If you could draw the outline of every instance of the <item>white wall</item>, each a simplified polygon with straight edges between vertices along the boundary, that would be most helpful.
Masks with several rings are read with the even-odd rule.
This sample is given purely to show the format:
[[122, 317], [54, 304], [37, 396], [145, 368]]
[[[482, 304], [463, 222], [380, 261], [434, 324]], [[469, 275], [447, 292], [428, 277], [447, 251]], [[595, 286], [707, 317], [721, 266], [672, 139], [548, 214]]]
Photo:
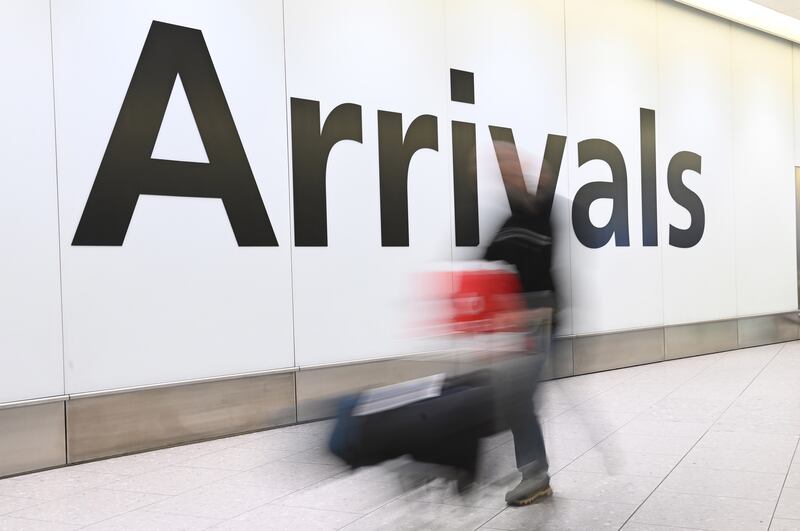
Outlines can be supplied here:
[[[320, 101], [321, 123], [333, 108], [347, 102], [361, 105], [362, 143], [347, 141], [335, 145], [328, 160], [327, 185], [328, 247], [292, 247], [296, 352], [296, 363], [301, 366], [401, 354], [415, 348], [405, 335], [413, 316], [411, 273], [429, 263], [450, 260], [450, 215], [449, 136], [445, 110], [449, 95], [449, 75], [442, 32], [445, 20], [442, 2], [419, 0], [397, 2], [303, 0], [285, 2], [287, 85], [289, 96]], [[408, 175], [409, 247], [381, 247], [378, 165], [378, 110], [402, 113], [404, 131], [415, 117], [428, 113], [438, 117], [439, 151], [421, 150], [412, 157]]]
[[[376, 1], [268, 0], [141, 2], [63, 1], [11, 1], [0, 3], [0, 62], [13, 81], [0, 86], [0, 154], [7, 170], [0, 175], [0, 242], [15, 259], [0, 261], [0, 363], [0, 402], [288, 367], [334, 363], [406, 353], [423, 347], [406, 333], [417, 317], [413, 274], [444, 262], [481, 256], [482, 249], [454, 246], [451, 120], [476, 123], [481, 243], [487, 243], [507, 210], [488, 126], [512, 127], [531, 186], [535, 184], [548, 133], [567, 136], [554, 215], [560, 239], [556, 261], [565, 306], [561, 334], [583, 334], [789, 311], [797, 307], [793, 165], [800, 159], [796, 139], [800, 53], [790, 44], [666, 0], [450, 0]], [[122, 247], [72, 246], [72, 241], [152, 21], [201, 29], [278, 242], [278, 247], [238, 247], [221, 200], [141, 195]], [[322, 121], [337, 104], [360, 104], [363, 141], [337, 143], [327, 162], [327, 247], [294, 246], [289, 98], [319, 100]], [[438, 119], [438, 150], [417, 151], [409, 169], [409, 247], [381, 247], [377, 111], [402, 112], [404, 129], [417, 116], [430, 113]], [[597, 160], [578, 166], [578, 142], [592, 137], [612, 141], [624, 155], [628, 181], [630, 247], [586, 248], [573, 233], [569, 200], [587, 182], [610, 179], [609, 166]], [[668, 161], [679, 151], [701, 155], [702, 173], [685, 172], [683, 181], [703, 200], [706, 223], [702, 241], [687, 250], [669, 246], [669, 224], [685, 229], [689, 212], [673, 201], [666, 186]], [[206, 154], [185, 96], [177, 83], [153, 153], [153, 158], [204, 162]], [[659, 246], [642, 246], [639, 108], [655, 109]], [[475, 72], [475, 105], [450, 101], [449, 68]], [[592, 220], [601, 226], [611, 213], [611, 201], [601, 200], [592, 209]]]
[[[290, 266], [289, 194], [281, 2], [256, 0], [231, 2], [223, 9], [214, 1], [112, 3], [88, 0], [53, 2], [53, 33], [55, 52], [55, 93], [58, 130], [65, 357], [67, 391], [71, 393], [293, 366]], [[278, 240], [280, 247], [238, 247], [220, 199], [141, 196], [122, 247], [87, 247], [70, 245], [149, 29], [153, 20], [201, 28]], [[157, 147], [178, 160], [191, 147], [167, 141]], [[198, 135], [192, 119], [187, 119], [184, 140], [197, 142]]]
[[[659, 78], [656, 126], [659, 195], [659, 223], [663, 270], [664, 324], [679, 324], [737, 316], [737, 301], [735, 241], [735, 198], [733, 182], [733, 123], [734, 115], [732, 74], [731, 23], [674, 2], [658, 2], [658, 74]], [[667, 189], [667, 170], [670, 158], [684, 149], [702, 155], [702, 171], [700, 175], [690, 171], [684, 174], [684, 180], [702, 199], [706, 213], [706, 228], [702, 240], [694, 247], [686, 249], [667, 246], [670, 225], [685, 229], [690, 223], [688, 211], [672, 200]]]
[[0, 247], [3, 251], [0, 263], [0, 402], [64, 394], [62, 362], [57, 204], [49, 9], [47, 0], [13, 0], [0, 3], [0, 64], [4, 72], [0, 95], [0, 157], [3, 169], [0, 173]]

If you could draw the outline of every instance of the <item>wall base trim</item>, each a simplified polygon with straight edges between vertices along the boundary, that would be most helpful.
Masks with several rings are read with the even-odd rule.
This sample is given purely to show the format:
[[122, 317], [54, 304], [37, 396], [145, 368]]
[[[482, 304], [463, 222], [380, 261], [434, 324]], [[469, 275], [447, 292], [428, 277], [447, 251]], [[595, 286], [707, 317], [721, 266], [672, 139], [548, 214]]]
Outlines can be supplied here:
[[65, 414], [65, 401], [59, 401], [40, 404], [26, 405], [0, 410], [0, 477], [7, 476], [66, 465]]
[[[314, 367], [273, 371], [215, 379], [145, 387], [0, 404], [0, 477], [281, 426], [332, 417], [337, 397], [371, 386], [387, 384], [441, 372], [459, 373], [469, 369], [470, 363], [456, 355], [434, 355], [428, 354]], [[800, 339], [800, 320], [797, 311], [775, 314], [582, 336], [557, 337], [543, 372], [544, 379], [553, 379], [679, 358]]]

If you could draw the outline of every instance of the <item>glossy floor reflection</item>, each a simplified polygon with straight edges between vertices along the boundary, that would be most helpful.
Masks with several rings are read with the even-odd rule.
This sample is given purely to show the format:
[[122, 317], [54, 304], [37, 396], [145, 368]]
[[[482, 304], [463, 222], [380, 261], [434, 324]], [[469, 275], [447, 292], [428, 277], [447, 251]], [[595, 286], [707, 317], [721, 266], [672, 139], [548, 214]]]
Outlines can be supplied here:
[[623, 529], [631, 531], [681, 529], [737, 530], [800, 530], [800, 457], [797, 452], [800, 429], [800, 341], [588, 375], [543, 384], [541, 406], [550, 458], [554, 497], [526, 508], [506, 508], [502, 496], [514, 479], [513, 447], [508, 433], [485, 440], [481, 485], [464, 498], [455, 494], [452, 485], [442, 480], [430, 481], [430, 470], [401, 460], [351, 473], [323, 450], [329, 422], [302, 425], [85, 464], [0, 481], [0, 530], [140, 530], [359, 529]]

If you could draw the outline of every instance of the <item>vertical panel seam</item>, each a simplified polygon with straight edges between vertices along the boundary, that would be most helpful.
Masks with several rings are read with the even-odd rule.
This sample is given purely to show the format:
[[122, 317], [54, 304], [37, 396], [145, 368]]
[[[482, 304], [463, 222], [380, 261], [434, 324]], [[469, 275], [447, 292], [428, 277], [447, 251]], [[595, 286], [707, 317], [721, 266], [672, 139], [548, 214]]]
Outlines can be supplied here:
[[[797, 130], [798, 126], [797, 121], [797, 115], [796, 76], [797, 76], [796, 67], [797, 44], [792, 42], [791, 56], [792, 68], [792, 90], [793, 126], [792, 130], [793, 140], [793, 150], [795, 171], [794, 173], [795, 195], [795, 242], [796, 250], [795, 254], [796, 266], [796, 280], [800, 281], [800, 246], [798, 246], [798, 240], [800, 237], [800, 203], [798, 195], [799, 176], [798, 172], [797, 159], [798, 155], [797, 150]], [[796, 285], [797, 297], [797, 307], [800, 308], [800, 282]]]
[[[52, 106], [53, 118], [53, 127], [54, 152], [55, 160], [54, 162], [55, 172], [57, 228], [58, 263], [59, 277], [59, 293], [61, 338], [62, 370], [62, 394], [67, 394], [66, 381], [65, 340], [64, 315], [63, 272], [63, 265], [61, 244], [62, 236], [60, 205], [59, 173], [58, 168], [59, 163], [58, 152], [55, 76], [55, 61], [53, 27], [52, 0], [49, 0], [48, 5], [50, 28], [51, 75]], [[65, 419], [65, 431], [66, 429], [66, 417]]]
[[[287, 176], [287, 188], [289, 200], [289, 239], [288, 243], [289, 249], [290, 291], [292, 342], [292, 352], [293, 366], [297, 367], [296, 344], [296, 331], [295, 292], [294, 287], [295, 283], [293, 263], [294, 248], [293, 243], [294, 223], [292, 177], [291, 144], [290, 133], [291, 122], [288, 89], [288, 73], [286, 55], [286, 27], [285, 0], [281, 0], [282, 18], [282, 48], [284, 75], [284, 97], [286, 130]], [[295, 422], [297, 422], [299, 413], [297, 391], [298, 382], [297, 373], [293, 373]]]
[[[576, 336], [575, 306], [574, 283], [574, 263], [572, 259], [572, 242], [573, 226], [571, 212], [571, 207], [567, 214], [567, 246], [569, 267], [570, 293], [570, 308], [569, 308], [571, 327], [571, 335]], [[567, 0], [562, 0], [562, 16], [564, 49], [563, 53], [564, 65], [564, 98], [565, 136], [569, 137], [569, 102], [567, 48], [568, 44], [567, 39]], [[572, 195], [571, 164], [570, 155], [570, 151], [567, 145], [565, 152], [567, 173], [567, 196], [569, 199]], [[571, 365], [570, 376], [575, 375], [575, 343], [572, 339], [570, 351]], [[567, 203], [571, 206], [571, 201]]]
[[[659, 244], [658, 246], [661, 266], [660, 271], [660, 279], [662, 302], [661, 308], [662, 312], [662, 359], [666, 361], [667, 357], [666, 325], [667, 326], [666, 312], [665, 281], [665, 270], [666, 266], [664, 254], [664, 246], [669, 244], [669, 241], [665, 242], [658, 238]], [[661, 22], [659, 17], [660, 7], [662, 0], [653, 0], [655, 13], [655, 38], [656, 92], [656, 108], [654, 111], [654, 119], [661, 102], [661, 81], [660, 56], [660, 36]], [[655, 156], [656, 166], [658, 162], [658, 154], [657, 141], [659, 137], [658, 128], [658, 123], [655, 123], [653, 130], [656, 140], [654, 144], [656, 151]], [[656, 218], [657, 227], [661, 227], [658, 214]], [[658, 169], [656, 169], [656, 183], [658, 183]], [[663, 208], [656, 211], [663, 215]], [[658, 185], [656, 185], [656, 197], [658, 197]]]
[[[739, 300], [738, 251], [737, 214], [736, 189], [736, 179], [733, 172], [736, 167], [736, 149], [735, 140], [736, 142], [735, 93], [735, 77], [734, 73], [735, 69], [734, 52], [734, 25], [730, 20], [726, 21], [728, 28], [729, 52], [729, 71], [731, 96], [730, 101], [731, 133], [731, 154], [730, 167], [732, 171], [730, 176], [733, 201], [733, 231], [734, 251], [733, 256], [734, 278], [735, 308], [735, 315], [738, 320], [741, 317], [740, 312]], [[737, 346], [741, 347], [741, 320], [737, 324]]]

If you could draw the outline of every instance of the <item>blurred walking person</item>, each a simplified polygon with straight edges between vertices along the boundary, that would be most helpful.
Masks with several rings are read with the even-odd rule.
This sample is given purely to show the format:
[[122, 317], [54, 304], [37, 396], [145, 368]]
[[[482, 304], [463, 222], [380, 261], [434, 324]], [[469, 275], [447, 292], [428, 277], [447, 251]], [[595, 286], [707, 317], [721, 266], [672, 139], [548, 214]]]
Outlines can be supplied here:
[[[517, 270], [526, 305], [525, 314], [531, 316], [541, 309], [553, 310], [555, 305], [555, 286], [552, 273], [553, 232], [550, 218], [555, 191], [555, 183], [550, 170], [543, 164], [536, 194], [531, 194], [526, 187], [516, 146], [509, 142], [495, 141], [494, 147], [512, 213], [503, 224], [486, 251], [485, 260], [505, 261]], [[513, 435], [517, 468], [523, 473], [520, 483], [506, 494], [506, 502], [510, 505], [527, 505], [542, 497], [552, 495], [544, 437], [535, 411], [534, 398], [545, 356], [540, 349], [533, 350], [534, 332], [529, 329], [525, 354], [517, 365], [507, 376], [507, 399], [503, 400], [504, 414]], [[530, 317], [523, 317], [530, 323]], [[544, 352], [550, 350], [548, 345]]]

